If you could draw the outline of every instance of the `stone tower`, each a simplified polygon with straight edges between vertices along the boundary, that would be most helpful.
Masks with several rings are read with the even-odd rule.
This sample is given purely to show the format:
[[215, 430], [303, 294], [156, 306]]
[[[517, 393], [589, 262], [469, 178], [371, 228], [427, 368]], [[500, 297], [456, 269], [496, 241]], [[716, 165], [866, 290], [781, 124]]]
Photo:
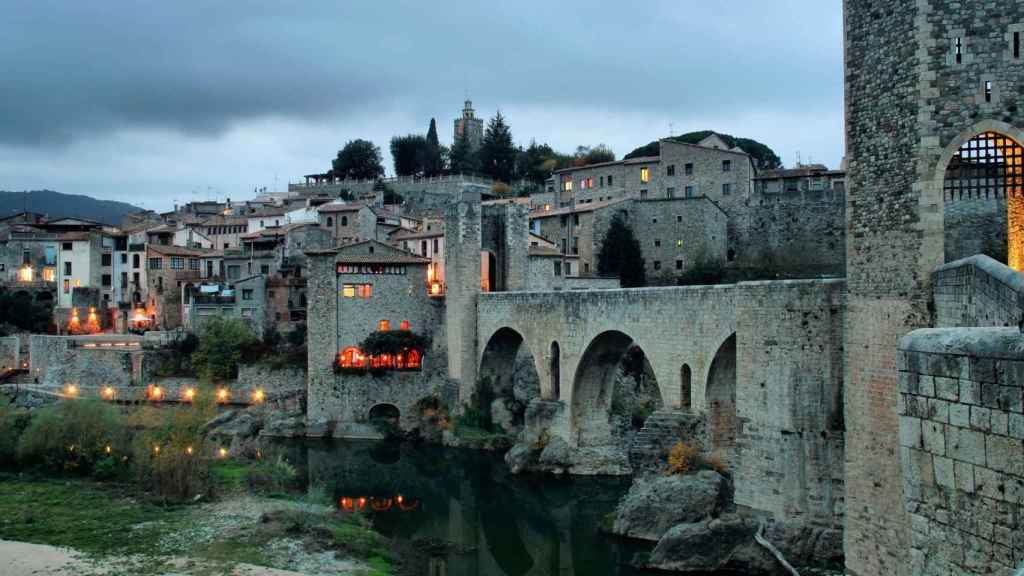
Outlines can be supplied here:
[[467, 99], [464, 104], [464, 108], [461, 117], [454, 120], [453, 142], [466, 133], [472, 151], [476, 151], [480, 148], [483, 137], [483, 120], [475, 117], [475, 112], [473, 108], [471, 100]]
[[458, 201], [447, 206], [445, 214], [445, 280], [447, 288], [445, 312], [446, 335], [448, 348], [448, 373], [451, 378], [460, 382], [460, 402], [467, 403], [475, 391], [477, 375], [477, 297], [480, 291], [481, 209], [479, 193], [464, 192]]
[[[848, 308], [845, 332], [845, 418], [847, 434], [845, 550], [848, 573], [861, 576], [912, 573], [910, 512], [904, 506], [899, 435], [896, 353], [897, 339], [914, 329], [931, 325], [931, 272], [944, 262], [956, 237], [949, 234], [949, 209], [955, 202], [979, 196], [1003, 198], [1004, 213], [993, 215], [993, 227], [1008, 226], [1010, 264], [1022, 243], [1015, 230], [1016, 200], [1021, 194], [1019, 142], [1024, 142], [1024, 46], [1024, 0], [845, 0], [846, 132], [849, 163], [847, 209]], [[958, 183], [950, 184], [952, 170], [998, 170], [1000, 184], [976, 185], [982, 177], [953, 176]]]

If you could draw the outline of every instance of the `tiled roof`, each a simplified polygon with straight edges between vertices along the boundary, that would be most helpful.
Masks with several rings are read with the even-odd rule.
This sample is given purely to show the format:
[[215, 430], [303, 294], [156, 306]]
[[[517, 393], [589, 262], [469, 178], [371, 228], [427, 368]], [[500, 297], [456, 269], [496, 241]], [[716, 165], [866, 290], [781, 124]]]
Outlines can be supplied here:
[[398, 241], [405, 240], [424, 239], [438, 237], [443, 237], [444, 233], [443, 229], [427, 231], [423, 230], [420, 231], [404, 229], [397, 229], [391, 236], [392, 240]]
[[589, 212], [619, 203], [629, 199], [630, 198], [616, 198], [600, 202], [593, 202], [585, 204], [578, 204], [574, 206], [565, 207], [548, 210], [535, 210], [530, 213], [529, 217], [532, 219], [558, 216], [578, 213]]
[[[346, 245], [338, 249], [339, 256], [336, 262], [346, 264], [429, 264], [430, 260], [375, 240], [366, 240]], [[369, 245], [374, 249], [374, 253], [366, 253], [357, 249]]]
[[317, 207], [317, 211], [321, 213], [334, 213], [358, 211], [366, 205], [359, 203], [328, 203]]

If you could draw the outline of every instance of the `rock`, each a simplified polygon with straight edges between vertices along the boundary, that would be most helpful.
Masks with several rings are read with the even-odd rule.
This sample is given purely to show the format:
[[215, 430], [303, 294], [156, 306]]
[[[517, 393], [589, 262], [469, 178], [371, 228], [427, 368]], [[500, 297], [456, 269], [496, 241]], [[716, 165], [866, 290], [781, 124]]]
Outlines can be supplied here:
[[702, 471], [694, 475], [639, 478], [634, 482], [626, 496], [619, 502], [612, 531], [617, 534], [634, 538], [657, 541], [671, 528], [677, 524], [692, 523], [719, 516], [724, 510], [729, 500], [728, 481], [715, 471]]
[[230, 409], [222, 412], [202, 426], [201, 432], [205, 434], [210, 432], [234, 419], [240, 412], [239, 410]]
[[624, 449], [616, 446], [601, 446], [599, 447], [589, 447], [577, 448], [574, 452], [572, 458], [572, 465], [569, 471], [574, 475], [591, 476], [623, 476], [632, 474], [632, 470], [627, 453]]
[[673, 527], [660, 539], [644, 568], [689, 573], [731, 573], [766, 576], [785, 575], [786, 571], [769, 552], [756, 543], [754, 536], [758, 528], [758, 521], [734, 514], [728, 514], [721, 517], [701, 522], [680, 524]]
[[216, 437], [229, 437], [246, 438], [254, 436], [259, 432], [263, 422], [252, 413], [243, 411], [238, 413], [234, 418], [230, 418], [225, 422], [209, 430], [209, 435]]
[[535, 460], [536, 455], [534, 450], [529, 445], [522, 443], [517, 443], [505, 455], [505, 461], [513, 474], [518, 474], [530, 468]]
[[260, 432], [260, 436], [266, 436], [292, 438], [300, 437], [305, 435], [306, 430], [304, 417], [300, 415], [270, 415], [264, 427]]
[[553, 437], [547, 444], [540, 453], [539, 462], [542, 466], [553, 467], [568, 467], [572, 462], [572, 452], [569, 446], [565, 440], [559, 437]]
[[509, 409], [506, 399], [502, 398], [497, 398], [491, 404], [490, 408], [492, 424], [499, 427], [507, 433], [515, 433], [518, 428], [515, 422], [516, 420], [514, 413]]
[[765, 527], [764, 537], [779, 549], [790, 563], [800, 566], [829, 566], [841, 563], [844, 556], [841, 530], [808, 525], [798, 521], [772, 523]]

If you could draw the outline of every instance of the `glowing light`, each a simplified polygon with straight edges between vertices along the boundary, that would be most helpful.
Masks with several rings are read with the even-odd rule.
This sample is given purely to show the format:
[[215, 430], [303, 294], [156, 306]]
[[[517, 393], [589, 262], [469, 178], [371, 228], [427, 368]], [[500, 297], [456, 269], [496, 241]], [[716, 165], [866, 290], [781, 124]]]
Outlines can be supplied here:
[[220, 388], [217, 390], [216, 397], [218, 402], [226, 402], [229, 400], [230, 396], [229, 390], [225, 388]]
[[105, 453], [109, 455], [110, 454], [112, 453], [112, 447], [109, 445], [108, 444], [105, 448]]
[[228, 454], [228, 450], [224, 447], [220, 447], [218, 450], [218, 457], [222, 459], [223, 459], [227, 458]]
[[105, 386], [102, 391], [101, 394], [104, 399], [110, 400], [114, 398], [116, 394], [116, 390], [110, 386]]
[[265, 394], [263, 389], [257, 389], [252, 393], [252, 397], [253, 403], [262, 403], [265, 399]]
[[154, 452], [155, 454], [159, 454], [160, 452], [160, 446], [158, 445], [154, 445]]
[[162, 399], [163, 395], [163, 389], [159, 386], [154, 386], [150, 389], [149, 398], [152, 400], [157, 401]]
[[78, 394], [79, 390], [77, 386], [73, 384], [67, 384], [65, 391], [68, 396], [75, 396]]
[[188, 446], [185, 450], [185, 453], [190, 456], [193, 454], [193, 448], [192, 446]]
[[441, 284], [438, 282], [433, 282], [430, 286], [430, 295], [440, 295], [442, 292]]
[[184, 401], [191, 402], [195, 397], [196, 392], [194, 388], [190, 387], [187, 387], [182, 390], [182, 397]]
[[18, 270], [17, 275], [18, 281], [23, 282], [32, 282], [34, 279], [34, 269], [30, 265], [26, 265]]

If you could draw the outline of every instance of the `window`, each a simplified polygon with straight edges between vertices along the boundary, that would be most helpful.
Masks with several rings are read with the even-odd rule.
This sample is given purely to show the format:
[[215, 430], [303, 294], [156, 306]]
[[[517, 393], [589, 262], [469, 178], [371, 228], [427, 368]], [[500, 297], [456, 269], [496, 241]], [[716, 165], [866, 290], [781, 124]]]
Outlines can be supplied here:
[[683, 240], [678, 238], [676, 244], [677, 248], [682, 248], [683, 244]]
[[691, 185], [689, 185], [685, 187], [685, 194], [686, 198], [691, 198], [695, 197], [696, 193], [695, 190], [695, 186]]
[[575, 236], [571, 238], [571, 244], [572, 254], [577, 255], [579, 254], [579, 238]]
[[45, 267], [43, 270], [43, 280], [46, 282], [56, 282], [56, 272], [54, 267]]
[[342, 296], [345, 298], [354, 298], [369, 299], [372, 295], [372, 285], [368, 284], [344, 284], [342, 288]]
[[170, 268], [173, 270], [184, 270], [184, 258], [180, 257], [171, 257], [170, 264]]
[[343, 368], [362, 368], [365, 364], [365, 357], [361, 351], [355, 347], [349, 347], [342, 351], [339, 356], [339, 365]]
[[654, 246], [657, 247], [661, 247], [661, 241], [659, 240], [655, 240], [654, 242]]
[[380, 320], [378, 324], [378, 331], [390, 331], [390, 324], [389, 320], [384, 319], [386, 320]]
[[69, 294], [70, 292], [70, 280], [66, 279], [63, 282], [63, 293], [65, 294]]
[[675, 176], [675, 165], [668, 165], [666, 168], [666, 175], [669, 176]]
[[264, 275], [269, 275], [270, 267], [269, 265], [265, 264], [261, 264], [260, 267], [260, 273]]
[[101, 285], [104, 287], [110, 287], [112, 284], [112, 276], [109, 274], [103, 274], [101, 277]]
[[573, 225], [575, 226], [579, 226], [579, 214], [574, 214], [573, 217]]
[[189, 270], [194, 271], [200, 271], [200, 263], [199, 259], [194, 258], [190, 258], [188, 261]]
[[684, 166], [684, 171], [685, 175], [693, 175], [694, 169], [694, 165], [691, 163], [686, 163]]
[[681, 260], [676, 260], [676, 270], [682, 270], [683, 266], [683, 261]]
[[126, 265], [127, 263], [127, 259], [128, 255], [125, 253], [121, 253], [120, 258], [120, 260], [121, 264]]
[[573, 190], [573, 181], [571, 178], [567, 178], [563, 180], [563, 191], [569, 192]]
[[140, 255], [135, 253], [132, 257], [133, 267], [134, 268], [138, 269], [140, 266]]
[[1012, 47], [1012, 53], [1014, 59], [1021, 59], [1021, 32], [1013, 32]]
[[407, 320], [402, 320], [400, 323], [400, 330], [405, 331], [409, 331], [410, 329], [410, 322]]
[[[434, 238], [433, 241], [433, 253], [436, 255], [439, 251], [439, 242], [438, 238]], [[539, 226], [539, 222], [538, 220], [538, 224]]]
[[648, 190], [644, 189], [640, 191], [640, 199], [645, 201], [648, 197]]
[[101, 254], [101, 266], [106, 267], [112, 266], [112, 255], [108, 253]]
[[669, 186], [666, 190], [666, 197], [670, 199], [675, 198], [675, 188]]
[[963, 60], [963, 41], [961, 37], [955, 37], [953, 41], [953, 47], [954, 57], [956, 64], [962, 64]]
[[149, 258], [149, 269], [154, 270], [158, 270], [162, 268], [162, 258]]
[[554, 275], [559, 278], [562, 274], [562, 265], [561, 261], [557, 260], [553, 261]]
[[25, 265], [30, 265], [31, 263], [31, 252], [28, 250], [24, 250], [23, 253], [22, 263]]
[[589, 273], [590, 271], [590, 264], [589, 262], [585, 262], [584, 265], [584, 271], [585, 273]]
[[993, 99], [993, 82], [990, 80], [986, 80], [984, 84], [984, 97], [986, 103], [991, 103]]
[[599, 187], [604, 187], [605, 181], [605, 180], [604, 176], [600, 176], [599, 179]]
[[653, 266], [654, 270], [660, 270], [661, 268], [661, 262], [659, 261], [654, 261]]
[[683, 219], [681, 215], [677, 215], [676, 217], [677, 223], [682, 223]]
[[251, 289], [243, 289], [242, 292], [242, 299], [247, 301], [251, 301], [253, 298], [253, 290]]
[[240, 278], [241, 272], [239, 265], [231, 265], [227, 267], [227, 275], [229, 279], [236, 279]]
[[62, 245], [62, 250], [67, 251], [71, 251], [72, 249], [72, 243], [70, 242], [64, 242]]
[[334, 224], [333, 219], [333, 217], [327, 217], [326, 222], [327, 227], [329, 228], [333, 228]]
[[722, 171], [725, 172], [731, 172], [732, 164], [731, 160], [723, 160], [722, 163]]
[[607, 182], [608, 186], [612, 186], [613, 184], [613, 177], [612, 175], [608, 175], [607, 178]]
[[649, 183], [650, 179], [650, 172], [649, 168], [645, 166], [646, 167], [641, 167], [640, 172], [640, 179], [641, 183]]
[[64, 275], [69, 277], [72, 273], [72, 262], [68, 261], [64, 263]]
[[724, 195], [728, 195], [732, 193], [733, 191], [733, 184], [731, 183], [723, 183], [722, 186], [722, 192]]
[[121, 278], [120, 287], [125, 290], [128, 286], [128, 275], [126, 272], [122, 272], [121, 274]]
[[132, 276], [132, 280], [133, 284], [138, 285], [140, 284], [140, 273], [136, 272], [134, 272]]

